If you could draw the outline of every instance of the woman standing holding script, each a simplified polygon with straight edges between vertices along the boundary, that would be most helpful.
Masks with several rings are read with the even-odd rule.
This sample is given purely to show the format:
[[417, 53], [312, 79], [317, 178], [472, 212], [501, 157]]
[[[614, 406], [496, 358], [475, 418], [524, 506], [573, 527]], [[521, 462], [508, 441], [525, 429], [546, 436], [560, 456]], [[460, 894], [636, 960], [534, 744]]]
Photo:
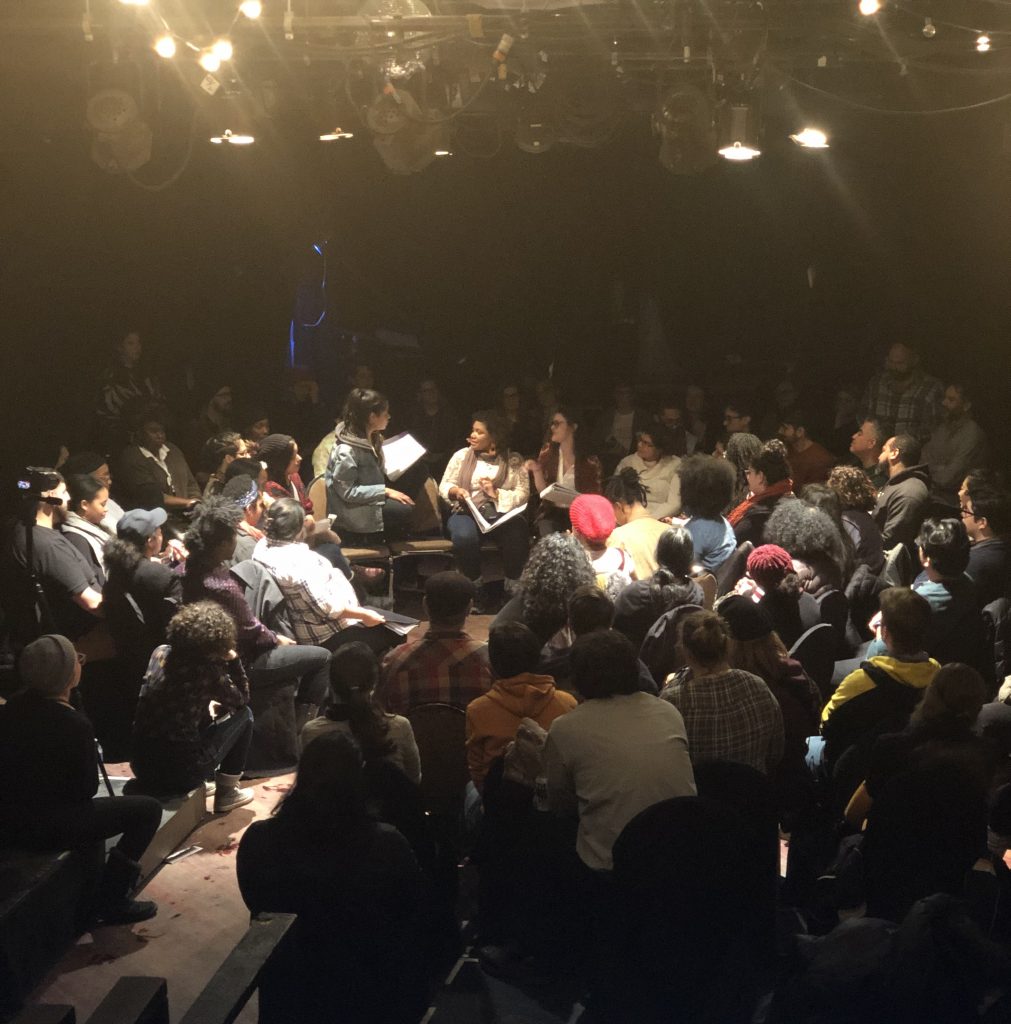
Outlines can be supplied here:
[[[520, 456], [511, 452], [506, 443], [508, 427], [496, 411], [476, 412], [467, 445], [451, 457], [439, 488], [440, 496], [454, 507], [448, 521], [448, 528], [459, 570], [470, 579], [480, 583], [482, 538], [495, 543], [501, 550], [508, 594], [515, 591], [529, 551], [529, 529], [523, 513], [529, 494], [529, 479]], [[487, 589], [481, 584], [478, 605], [487, 605]]]

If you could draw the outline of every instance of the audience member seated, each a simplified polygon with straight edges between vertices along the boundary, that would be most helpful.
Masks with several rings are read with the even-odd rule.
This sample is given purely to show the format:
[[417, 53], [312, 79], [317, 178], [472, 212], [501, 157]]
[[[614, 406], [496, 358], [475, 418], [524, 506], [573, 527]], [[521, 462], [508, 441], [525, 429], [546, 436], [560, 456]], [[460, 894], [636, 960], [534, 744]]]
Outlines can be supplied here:
[[0, 770], [8, 782], [0, 792], [0, 845], [5, 848], [61, 851], [120, 836], [110, 853], [99, 887], [97, 913], [99, 924], [135, 923], [152, 917], [158, 909], [153, 902], [132, 900], [130, 895], [139, 880], [139, 860], [157, 830], [161, 819], [161, 805], [147, 796], [96, 797], [99, 773], [95, 734], [87, 717], [75, 709], [70, 701], [81, 676], [80, 657], [66, 637], [46, 634], [24, 647], [17, 668], [25, 689], [0, 708]]
[[874, 488], [875, 494], [887, 483], [888, 477], [887, 467], [881, 461], [884, 445], [892, 433], [888, 425], [874, 417], [864, 417], [859, 428], [852, 438], [849, 450], [857, 462], [861, 470]]
[[186, 449], [189, 460], [198, 460], [205, 442], [210, 438], [220, 433], [232, 430], [232, 408], [233, 392], [230, 384], [224, 382], [220, 376], [214, 376], [203, 382], [197, 390], [199, 397], [199, 409], [197, 417], [190, 423], [186, 436], [187, 444]]
[[859, 743], [868, 746], [879, 734], [904, 728], [910, 714], [940, 667], [926, 652], [931, 624], [931, 607], [925, 599], [913, 591], [902, 588], [890, 588], [881, 594], [880, 635], [887, 652], [870, 657], [843, 679], [821, 712], [821, 732], [824, 742], [824, 759], [830, 769], [847, 749]]
[[529, 478], [519, 455], [511, 451], [504, 442], [508, 431], [496, 412], [486, 411], [475, 414], [467, 447], [456, 452], [451, 457], [439, 487], [440, 497], [452, 506], [447, 526], [458, 568], [467, 578], [480, 583], [478, 602], [480, 608], [489, 608], [491, 599], [481, 579], [481, 541], [497, 544], [501, 551], [507, 592], [514, 593], [529, 550], [528, 525], [522, 514], [482, 535], [466, 503], [471, 500], [486, 520], [492, 521], [525, 504], [529, 496]]
[[255, 616], [246, 602], [241, 587], [223, 563], [234, 555], [239, 511], [224, 498], [211, 498], [205, 500], [185, 539], [188, 555], [182, 593], [187, 603], [203, 600], [216, 601], [234, 620], [237, 631], [237, 651], [253, 692], [297, 684], [295, 700], [296, 729], [315, 715], [327, 692], [329, 653], [325, 648], [298, 644], [288, 637], [277, 635]]
[[633, 386], [627, 381], [620, 381], [615, 384], [613, 394], [614, 404], [603, 410], [597, 421], [592, 448], [599, 453], [606, 475], [611, 475], [619, 461], [634, 451], [637, 439], [641, 432], [650, 428], [650, 419], [646, 412], [637, 406]]
[[685, 396], [684, 405], [686, 430], [695, 438], [695, 444], [694, 451], [701, 453], [709, 450], [709, 446], [711, 442], [711, 431], [706, 418], [706, 398], [704, 390], [696, 384], [688, 384], [685, 389]]
[[805, 413], [797, 410], [784, 414], [778, 427], [778, 437], [786, 444], [794, 487], [798, 489], [808, 484], [822, 483], [826, 481], [829, 473], [836, 461], [835, 456], [823, 446], [811, 438], [808, 432], [811, 421]]
[[[600, 494], [602, 489], [602, 467], [599, 459], [585, 450], [590, 438], [582, 428], [582, 417], [569, 407], [561, 406], [555, 410], [549, 425], [549, 440], [542, 448], [536, 460], [527, 460], [523, 467], [532, 474], [535, 490], [539, 493], [554, 484], [582, 494]], [[540, 535], [570, 528], [568, 508], [569, 500], [558, 503], [548, 498], [542, 500], [537, 512], [536, 525]]]
[[[26, 512], [30, 516], [34, 504], [33, 547], [33, 569], [40, 583], [55, 627], [74, 642], [96, 627], [102, 598], [100, 584], [90, 564], [58, 529], [65, 517], [69, 495], [62, 475], [48, 469], [40, 469], [42, 473], [51, 474], [57, 482], [54, 488], [41, 492], [41, 501], [28, 501]], [[21, 645], [34, 638], [38, 631], [36, 597], [27, 572], [27, 542], [25, 522], [14, 523], [4, 542], [0, 567], [0, 593], [6, 618], [16, 645]]]
[[279, 498], [265, 514], [265, 537], [256, 544], [252, 558], [269, 571], [284, 595], [291, 625], [297, 642], [333, 650], [345, 643], [359, 640], [380, 654], [399, 641], [398, 635], [383, 627], [384, 619], [380, 613], [361, 606], [347, 577], [303, 542], [306, 517], [299, 503], [291, 498]]
[[680, 515], [681, 510], [680, 481], [677, 471], [681, 460], [674, 452], [676, 445], [675, 437], [662, 425], [656, 423], [638, 434], [636, 451], [619, 462], [616, 471], [617, 475], [627, 468], [635, 469], [647, 493], [647, 506], [649, 514], [658, 519]]
[[801, 491], [799, 495], [803, 503], [827, 515], [835, 528], [835, 532], [842, 544], [841, 550], [836, 552], [835, 560], [841, 559], [840, 563], [842, 579], [846, 587], [856, 568], [856, 549], [843, 518], [842, 502], [837, 492], [824, 483], [806, 485]]
[[791, 648], [806, 631], [821, 622], [821, 613], [816, 599], [805, 590], [789, 553], [778, 545], [766, 544], [752, 550], [747, 561], [747, 574], [735, 588], [734, 593], [749, 597], [760, 605], [768, 615], [778, 636], [787, 647]]
[[975, 469], [967, 475], [959, 492], [960, 514], [971, 543], [967, 572], [976, 586], [979, 603], [983, 607], [1000, 598], [1011, 596], [1011, 487], [1003, 471]]
[[693, 538], [694, 558], [707, 571], [714, 572], [734, 553], [737, 543], [733, 528], [722, 513], [733, 501], [734, 487], [734, 470], [728, 461], [700, 454], [684, 459], [678, 469], [683, 514], [688, 517], [684, 525]]
[[499, 390], [500, 400], [496, 410], [507, 426], [512, 450], [526, 457], [532, 456], [541, 451], [543, 438], [537, 413], [528, 406], [517, 383], [507, 382]]
[[106, 576], [104, 564], [104, 548], [114, 534], [104, 523], [107, 511], [108, 488], [95, 477], [78, 475], [67, 477], [68, 505], [60, 531], [85, 559], [100, 588], [104, 587]]
[[612, 504], [617, 525], [607, 540], [608, 547], [619, 547], [630, 556], [640, 579], [645, 579], [647, 575], [657, 570], [657, 544], [668, 528], [666, 524], [652, 517], [646, 506], [647, 500], [646, 491], [636, 470], [627, 466], [606, 482], [604, 494]]
[[922, 459], [929, 469], [932, 494], [934, 498], [952, 507], [958, 505], [958, 492], [965, 477], [973, 467], [983, 465], [986, 451], [986, 436], [971, 415], [973, 406], [972, 394], [964, 383], [957, 382], [948, 385], [944, 393], [942, 418], [934, 428], [929, 440], [923, 447]]
[[793, 497], [793, 488], [785, 446], [777, 439], [765, 442], [744, 470], [750, 491], [749, 495], [729, 513], [728, 520], [733, 527], [738, 545], [750, 541], [756, 547], [764, 542], [764, 532], [767, 521], [783, 497]]
[[131, 676], [139, 680], [146, 668], [151, 654], [156, 647], [166, 642], [166, 628], [182, 603], [182, 578], [161, 560], [162, 528], [166, 520], [164, 508], [151, 510], [132, 510], [124, 514], [117, 526], [117, 536], [106, 545], [105, 554], [108, 579], [103, 591], [102, 607], [119, 657], [129, 665]]
[[521, 721], [529, 718], [547, 730], [553, 721], [576, 706], [576, 699], [572, 694], [557, 689], [551, 676], [536, 674], [542, 645], [534, 633], [520, 622], [501, 624], [490, 631], [488, 647], [490, 663], [496, 680], [489, 691], [469, 704], [466, 713], [467, 762], [472, 780], [480, 792], [491, 763], [503, 754], [514, 739]]
[[694, 556], [692, 536], [685, 527], [666, 527], [656, 547], [655, 560], [658, 564], [652, 576], [637, 580], [622, 589], [614, 600], [614, 628], [627, 637], [638, 650], [651, 627], [660, 616], [676, 607], [684, 605], [703, 606], [704, 598], [701, 586], [690, 577]]
[[[520, 592], [512, 597], [496, 616], [493, 626], [505, 621], [521, 621], [532, 629], [546, 645], [566, 624], [566, 611], [568, 599], [577, 587], [588, 583], [596, 585], [596, 576], [584, 550], [571, 534], [550, 534], [536, 543], [532, 549], [520, 579]], [[563, 641], [560, 646], [568, 646], [567, 641]]]
[[764, 536], [766, 542], [780, 547], [789, 552], [805, 590], [817, 598], [832, 590], [842, 590], [848, 578], [847, 552], [841, 533], [828, 514], [800, 500], [781, 501], [766, 521]]
[[761, 677], [732, 667], [729, 662], [730, 635], [726, 622], [717, 613], [702, 611], [687, 616], [680, 626], [680, 640], [686, 667], [669, 678], [660, 696], [681, 711], [684, 720], [692, 764], [696, 766], [708, 761], [725, 761], [746, 764], [765, 774], [773, 772], [782, 761], [784, 750], [784, 725], [779, 703]]
[[888, 351], [884, 370], [873, 377], [866, 388], [860, 406], [870, 417], [889, 422], [896, 434], [908, 434], [922, 444], [931, 434], [940, 419], [943, 390], [941, 383], [926, 374], [920, 366], [920, 354], [909, 342], [895, 342]]
[[757, 423], [753, 423], [754, 418], [751, 404], [747, 399], [737, 398], [727, 403], [724, 411], [722, 440], [717, 441], [714, 453], [719, 456], [725, 453], [729, 456], [730, 450], [730, 439], [737, 434], [744, 434], [754, 438], [753, 430], [757, 428]]
[[136, 790], [164, 798], [185, 793], [214, 777], [215, 782], [214, 813], [224, 813], [253, 801], [253, 789], [239, 787], [252, 734], [253, 717], [250, 708], [248, 683], [236, 650], [236, 629], [234, 621], [220, 606], [207, 600], [184, 606], [168, 625], [165, 643], [154, 650], [140, 692], [134, 724], [132, 765]]
[[[573, 643], [581, 636], [594, 632], [610, 630], [615, 619], [615, 604], [595, 583], [581, 585], [574, 591], [568, 601], [568, 616], [566, 630]], [[552, 649], [546, 656], [543, 651], [537, 673], [553, 677], [557, 689], [573, 692], [570, 647]], [[647, 665], [638, 658], [639, 689], [654, 696], [658, 695], [659, 689]], [[628, 637], [637, 646], [641, 646], [641, 641]]]
[[[112, 361], [102, 372], [96, 412], [98, 448], [102, 451], [119, 451], [129, 440], [129, 428], [123, 419], [128, 406], [138, 403], [162, 405], [164, 397], [157, 377], [144, 362], [140, 335], [135, 331], [129, 331], [115, 344]], [[92, 469], [77, 467], [67, 468], [66, 472], [91, 473]]]
[[207, 497], [219, 494], [223, 488], [226, 472], [230, 464], [237, 458], [244, 458], [248, 456], [246, 443], [238, 432], [227, 431], [214, 435], [205, 442], [201, 452], [200, 469], [207, 477], [203, 493]]
[[423, 606], [429, 625], [425, 634], [389, 651], [383, 662], [380, 702], [389, 712], [404, 714], [420, 704], [443, 703], [465, 710], [469, 703], [486, 692], [492, 684], [487, 645], [472, 638], [464, 629], [476, 594], [473, 582], [457, 572], [442, 572], [426, 579]]
[[858, 415], [856, 389], [843, 384], [835, 389], [835, 396], [832, 425], [826, 438], [826, 445], [839, 460], [846, 458], [851, 446], [853, 434], [861, 427], [861, 421]]
[[226, 485], [233, 477], [242, 475], [249, 476], [257, 485], [264, 499], [265, 506], [273, 500], [265, 492], [268, 479], [266, 464], [256, 457], [236, 458], [228, 467], [225, 473], [225, 481]]
[[717, 457], [725, 457], [728, 464], [732, 467], [735, 477], [735, 485], [732, 499], [723, 511], [728, 512], [747, 499], [751, 493], [751, 486], [746, 472], [762, 451], [762, 442], [756, 435], [743, 432], [734, 432], [728, 439], [725, 452], [718, 450]]
[[123, 450], [118, 466], [116, 480], [125, 507], [151, 509], [162, 506], [169, 513], [169, 525], [180, 532], [186, 530], [187, 522], [184, 513], [192, 510], [200, 497], [200, 488], [181, 450], [166, 439], [164, 411], [155, 408], [131, 410], [128, 421], [132, 428], [132, 443]]
[[236, 548], [231, 563], [236, 564], [241, 561], [252, 558], [256, 546], [264, 537], [261, 525], [265, 507], [263, 495], [253, 478], [247, 475], [241, 474], [227, 480], [221, 490], [221, 496], [241, 511], [241, 517], [239, 521]]
[[920, 461], [920, 443], [911, 434], [899, 434], [889, 439], [882, 450], [881, 463], [887, 467], [888, 480], [879, 493], [874, 512], [874, 520], [882, 534], [883, 547], [887, 550], [898, 544], [912, 545], [927, 510], [929, 499], [929, 470]]
[[[84, 451], [71, 454], [60, 468], [67, 477], [75, 475], [89, 475], [94, 477], [108, 489], [112, 488], [112, 477], [106, 457], [93, 452]], [[118, 521], [125, 510], [111, 498], [107, 499], [106, 514], [101, 524], [114, 533]]]
[[389, 404], [385, 396], [373, 390], [354, 388], [349, 395], [335, 445], [325, 472], [328, 495], [328, 510], [335, 516], [334, 525], [347, 543], [369, 545], [387, 539], [402, 539], [407, 533], [414, 503], [410, 496], [386, 485], [382, 448], [384, 431], [390, 420]]
[[571, 506], [572, 533], [584, 550], [594, 572], [598, 585], [614, 600], [636, 575], [636, 567], [630, 555], [621, 547], [608, 547], [607, 542], [616, 525], [614, 509], [610, 502], [601, 495], [580, 495]]
[[343, 645], [332, 655], [330, 665], [330, 699], [323, 714], [307, 722], [301, 730], [301, 743], [303, 748], [325, 734], [339, 732], [349, 736], [358, 744], [366, 765], [377, 762], [392, 764], [417, 786], [421, 780], [420, 756], [410, 721], [401, 715], [386, 713], [377, 705], [375, 693], [380, 677], [380, 665], [373, 650], [361, 642], [353, 641]]
[[320, 387], [310, 368], [295, 366], [287, 370], [278, 401], [273, 407], [272, 418], [283, 432], [292, 436], [302, 451], [309, 451], [326, 428], [330, 419], [328, 412], [320, 398]]
[[237, 419], [237, 428], [249, 455], [254, 456], [258, 454], [259, 443], [271, 433], [270, 418], [264, 405], [248, 403], [241, 409]]
[[807, 738], [817, 732], [822, 702], [818, 688], [798, 662], [790, 658], [765, 609], [748, 598], [734, 595], [720, 601], [718, 612], [726, 623], [730, 634], [728, 663], [731, 667], [761, 678], [777, 700], [782, 715], [784, 732], [783, 758], [773, 772], [780, 811], [798, 813], [810, 807], [813, 795], [811, 774], [806, 765]]
[[259, 444], [259, 458], [266, 464], [267, 478], [264, 491], [275, 501], [281, 498], [295, 498], [308, 516], [312, 515], [313, 507], [299, 473], [302, 460], [297, 443], [290, 435], [274, 433], [266, 436]]
[[552, 723], [544, 749], [544, 767], [547, 783], [547, 800], [552, 811], [579, 817], [576, 851], [584, 866], [592, 871], [611, 871], [613, 844], [623, 829], [640, 811], [667, 798], [697, 795], [684, 720], [676, 708], [640, 690], [636, 652], [627, 639], [615, 631], [590, 632], [576, 641], [571, 652], [573, 683], [584, 702]]
[[[964, 526], [958, 519], [926, 519], [916, 540], [922, 571], [913, 584], [913, 590], [926, 599], [931, 609], [931, 623], [926, 651], [941, 664], [953, 661], [964, 662], [979, 671], [990, 687], [994, 682], [993, 652], [986, 643], [975, 585], [965, 571], [968, 565], [970, 546]], [[879, 638], [868, 647], [868, 656], [883, 653], [883, 642]]]
[[430, 475], [435, 479], [441, 479], [451, 454], [455, 449], [464, 430], [463, 418], [449, 407], [436, 381], [430, 377], [419, 382], [415, 405], [408, 418], [408, 432], [427, 449], [422, 459]]
[[870, 513], [876, 505], [877, 491], [861, 469], [851, 466], [836, 466], [829, 475], [828, 486], [839, 496], [843, 527], [854, 546], [854, 567], [866, 565], [873, 575], [879, 575], [884, 565], [884, 554], [881, 533]]
[[790, 370], [786, 369], [786, 375], [779, 379], [772, 390], [772, 400], [770, 404], [765, 395], [762, 410], [762, 416], [752, 425], [755, 432], [766, 438], [776, 436], [777, 432], [784, 422], [783, 417], [794, 412], [798, 407], [802, 396], [797, 384], [790, 375]]
[[286, 942], [272, 958], [259, 983], [259, 1019], [262, 1024], [286, 1024], [297, 1021], [331, 1024], [415, 1024], [426, 1008], [426, 946], [419, 917], [422, 904], [422, 875], [408, 842], [394, 827], [374, 821], [367, 809], [361, 752], [353, 740], [338, 731], [321, 736], [304, 747], [294, 787], [269, 819], [254, 822], [242, 836], [235, 866], [241, 894], [251, 913], [294, 913], [298, 918]]
[[659, 403], [654, 417], [657, 423], [666, 429], [673, 437], [671, 453], [679, 458], [692, 454], [696, 449], [697, 438], [686, 429], [683, 404], [673, 397], [669, 397]]

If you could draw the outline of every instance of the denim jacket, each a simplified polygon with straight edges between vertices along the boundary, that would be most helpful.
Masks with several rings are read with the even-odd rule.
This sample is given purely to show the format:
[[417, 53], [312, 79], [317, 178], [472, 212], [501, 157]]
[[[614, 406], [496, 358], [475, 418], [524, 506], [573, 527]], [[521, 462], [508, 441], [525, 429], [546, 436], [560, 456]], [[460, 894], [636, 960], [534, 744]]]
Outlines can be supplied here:
[[343, 435], [332, 451], [326, 472], [328, 500], [328, 510], [335, 515], [334, 525], [338, 533], [342, 530], [354, 533], [380, 533], [383, 529], [383, 507], [386, 495], [386, 485], [383, 470], [371, 445], [359, 439]]

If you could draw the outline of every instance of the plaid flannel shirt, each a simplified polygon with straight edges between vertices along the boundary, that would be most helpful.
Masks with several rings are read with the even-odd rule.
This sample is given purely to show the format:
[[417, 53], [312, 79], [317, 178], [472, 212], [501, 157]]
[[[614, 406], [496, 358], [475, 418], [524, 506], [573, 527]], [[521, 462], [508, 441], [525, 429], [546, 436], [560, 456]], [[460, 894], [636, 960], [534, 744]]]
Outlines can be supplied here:
[[931, 435], [941, 416], [944, 389], [940, 382], [917, 369], [905, 390], [899, 391], [894, 389], [890, 375], [886, 372], [878, 374], [871, 379], [863, 398], [863, 414], [881, 419], [892, 425], [893, 434], [909, 433], [923, 442]]
[[711, 761], [726, 761], [747, 764], [764, 773], [779, 763], [783, 756], [784, 732], [782, 714], [778, 701], [761, 678], [745, 671], [733, 669], [725, 673], [696, 679], [685, 675], [672, 676], [661, 695], [681, 711], [687, 733], [690, 757], [693, 764]]
[[341, 617], [349, 607], [357, 607], [358, 603], [352, 586], [345, 576], [320, 555], [312, 551], [303, 543], [280, 542], [261, 539], [256, 546], [251, 557], [270, 572], [284, 595], [293, 633], [298, 644], [323, 645], [343, 627]]
[[470, 702], [487, 692], [493, 682], [486, 644], [475, 640], [463, 631], [439, 631], [430, 629], [424, 636], [395, 648], [386, 655], [379, 699], [388, 712], [402, 714], [418, 705], [428, 703], [446, 703], [465, 710]]

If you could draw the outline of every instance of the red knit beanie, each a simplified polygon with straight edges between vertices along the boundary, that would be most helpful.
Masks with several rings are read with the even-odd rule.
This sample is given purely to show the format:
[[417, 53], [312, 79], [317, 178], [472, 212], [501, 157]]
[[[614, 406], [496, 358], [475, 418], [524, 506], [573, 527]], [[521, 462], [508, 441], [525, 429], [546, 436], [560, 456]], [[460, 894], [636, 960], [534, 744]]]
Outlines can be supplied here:
[[756, 583], [765, 590], [770, 590], [776, 587], [786, 576], [794, 571], [792, 559], [786, 550], [776, 545], [769, 544], [760, 546], [753, 550], [747, 561], [747, 572]]
[[616, 525], [615, 513], [611, 502], [601, 495], [585, 494], [576, 498], [571, 505], [570, 516], [572, 527], [592, 543], [604, 543], [613, 531]]

